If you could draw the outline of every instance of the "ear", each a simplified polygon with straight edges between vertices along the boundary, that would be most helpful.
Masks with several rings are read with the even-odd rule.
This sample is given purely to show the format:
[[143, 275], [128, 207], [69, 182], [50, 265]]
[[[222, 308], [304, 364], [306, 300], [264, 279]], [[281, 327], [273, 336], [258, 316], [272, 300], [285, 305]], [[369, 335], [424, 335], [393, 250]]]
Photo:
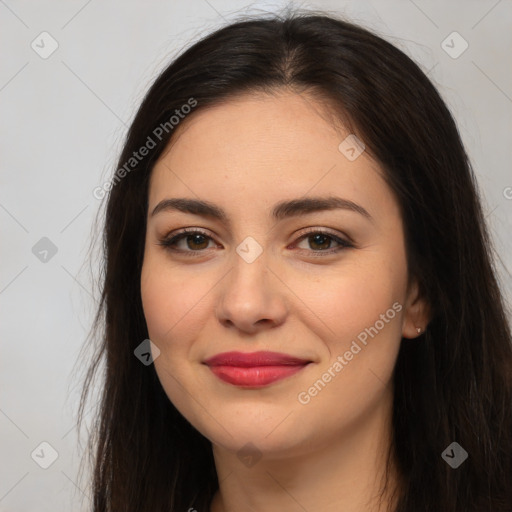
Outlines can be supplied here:
[[[428, 304], [424, 298], [420, 294], [417, 280], [414, 281], [408, 290], [402, 324], [402, 337], [411, 339], [416, 338], [424, 333], [430, 320], [430, 309]], [[417, 331], [419, 327], [420, 332]]]

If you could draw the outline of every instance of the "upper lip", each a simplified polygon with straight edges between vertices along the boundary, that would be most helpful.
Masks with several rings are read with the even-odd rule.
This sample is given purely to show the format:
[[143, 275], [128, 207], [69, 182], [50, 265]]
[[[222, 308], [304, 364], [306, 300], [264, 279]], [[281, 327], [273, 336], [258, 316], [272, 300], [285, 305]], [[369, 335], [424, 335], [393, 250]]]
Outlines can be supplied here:
[[282, 353], [263, 351], [249, 353], [237, 352], [227, 352], [218, 354], [204, 361], [208, 366], [225, 366], [246, 367], [269, 366], [298, 365], [304, 365], [313, 361]]

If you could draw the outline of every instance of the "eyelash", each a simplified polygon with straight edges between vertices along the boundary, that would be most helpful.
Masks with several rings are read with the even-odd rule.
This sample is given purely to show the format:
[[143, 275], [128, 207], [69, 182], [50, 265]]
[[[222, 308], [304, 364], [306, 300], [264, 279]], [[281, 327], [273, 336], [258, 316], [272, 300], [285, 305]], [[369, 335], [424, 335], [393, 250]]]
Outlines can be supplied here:
[[[180, 249], [176, 249], [172, 247], [174, 245], [186, 236], [198, 234], [206, 238], [215, 242], [216, 241], [205, 232], [196, 228], [185, 228], [173, 236], [159, 241], [158, 244], [162, 246], [167, 250], [193, 257], [201, 255], [207, 250], [205, 249], [193, 251], [194, 250], [188, 250], [184, 251]], [[339, 247], [327, 250], [314, 250], [298, 249], [301, 250], [305, 250], [315, 256], [323, 257], [337, 253], [347, 248], [354, 248], [353, 244], [329, 232], [317, 229], [313, 229], [301, 235], [295, 243], [299, 243], [304, 239], [310, 236], [319, 234], [331, 239], [338, 243]]]

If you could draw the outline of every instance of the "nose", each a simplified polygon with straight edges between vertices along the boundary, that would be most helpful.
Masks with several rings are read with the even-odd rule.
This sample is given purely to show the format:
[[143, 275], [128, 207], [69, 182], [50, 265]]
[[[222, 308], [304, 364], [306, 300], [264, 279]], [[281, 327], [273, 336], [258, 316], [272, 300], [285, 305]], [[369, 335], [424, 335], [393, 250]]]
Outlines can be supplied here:
[[216, 316], [223, 326], [232, 329], [237, 329], [246, 333], [256, 333], [263, 330], [281, 325], [284, 321], [288, 312], [286, 297], [286, 286], [268, 265], [265, 252], [250, 264], [237, 254], [234, 259], [234, 264], [232, 269], [222, 281], [219, 300], [216, 309]]

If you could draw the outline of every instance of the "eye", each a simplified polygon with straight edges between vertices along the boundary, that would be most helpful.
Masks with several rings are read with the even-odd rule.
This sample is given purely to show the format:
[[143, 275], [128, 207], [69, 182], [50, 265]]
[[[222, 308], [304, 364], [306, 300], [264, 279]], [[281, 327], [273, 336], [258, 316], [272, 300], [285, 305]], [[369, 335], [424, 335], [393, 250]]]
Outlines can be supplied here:
[[[169, 250], [186, 253], [196, 252], [197, 253], [203, 252], [204, 249], [208, 248], [208, 242], [214, 240], [204, 232], [197, 229], [184, 229], [175, 235], [169, 238], [159, 241], [159, 245], [163, 246]], [[185, 242], [185, 249], [179, 246], [180, 242]]]
[[[316, 253], [315, 256], [322, 256], [326, 254], [332, 254], [349, 247], [354, 247], [354, 245], [346, 240], [329, 232], [320, 230], [312, 230], [302, 235], [298, 240], [301, 243], [306, 242], [313, 250], [308, 252]], [[331, 248], [332, 241], [339, 245], [337, 247]]]
[[[159, 241], [159, 245], [163, 246], [170, 251], [177, 252], [192, 256], [199, 255], [205, 252], [209, 245], [210, 241], [215, 242], [206, 232], [193, 228], [185, 228], [173, 236]], [[304, 250], [317, 256], [329, 255], [350, 247], [355, 247], [352, 243], [338, 236], [326, 231], [318, 230], [312, 230], [299, 237], [295, 244], [306, 241], [313, 250], [310, 250], [301, 248], [300, 250]], [[338, 244], [337, 247], [331, 248], [332, 241]]]

